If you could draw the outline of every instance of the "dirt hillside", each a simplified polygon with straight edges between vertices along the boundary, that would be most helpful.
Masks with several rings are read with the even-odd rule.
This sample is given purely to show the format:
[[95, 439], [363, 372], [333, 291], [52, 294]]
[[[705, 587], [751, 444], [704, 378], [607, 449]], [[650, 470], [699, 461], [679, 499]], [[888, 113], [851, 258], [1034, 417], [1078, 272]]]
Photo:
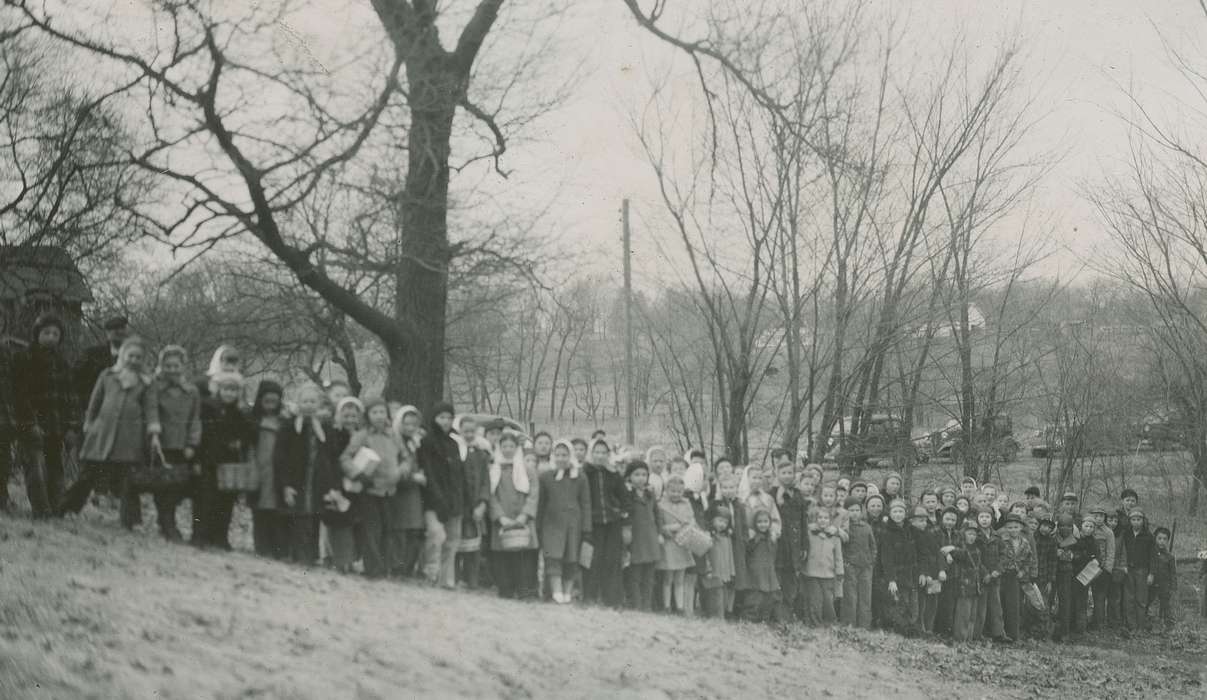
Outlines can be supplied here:
[[[416, 586], [373, 582], [284, 566], [241, 554], [206, 554], [89, 519], [46, 524], [0, 516], [0, 698], [180, 698], [605, 697], [992, 697], [1034, 697], [1036, 686], [1015, 683], [1007, 670], [973, 671], [989, 648], [970, 653], [937, 644], [901, 640], [877, 633], [780, 633], [761, 627], [499, 601], [491, 596], [448, 593]], [[1146, 697], [1186, 697], [1197, 690], [1197, 672], [1173, 676], [1165, 687], [1151, 685], [1163, 672], [1142, 676]], [[1099, 652], [1078, 666], [1120, 688], [1104, 670], [1120, 664]], [[1065, 691], [1087, 687], [1072, 677]], [[1022, 678], [1033, 671], [1017, 662]]]

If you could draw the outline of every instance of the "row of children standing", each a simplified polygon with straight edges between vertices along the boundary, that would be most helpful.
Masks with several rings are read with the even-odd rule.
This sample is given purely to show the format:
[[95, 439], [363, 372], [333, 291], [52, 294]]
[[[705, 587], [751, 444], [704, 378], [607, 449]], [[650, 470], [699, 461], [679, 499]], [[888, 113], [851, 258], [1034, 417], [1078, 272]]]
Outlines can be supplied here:
[[[1029, 625], [1023, 600], [1032, 588], [1057, 607], [1056, 637], [1083, 630], [1092, 601], [1093, 623], [1146, 627], [1150, 587], [1168, 624], [1174, 576], [1168, 531], [1151, 532], [1132, 492], [1125, 493], [1118, 512], [1096, 506], [1082, 519], [1070, 493], [1053, 513], [1035, 492], [1008, 508], [990, 485], [925, 491], [915, 505], [903, 497], [900, 476], [889, 475], [881, 490], [867, 483], [826, 483], [820, 466], [805, 467], [778, 450], [768, 471], [748, 467], [739, 474], [724, 458], [709, 466], [699, 450], [681, 458], [655, 447], [643, 459], [619, 458], [604, 439], [560, 441], [540, 433], [529, 450], [500, 424], [455, 423], [453, 406], [436, 404], [426, 422], [417, 408], [351, 398], [344, 386], [302, 388], [292, 409], [286, 411], [282, 386], [261, 381], [251, 411], [243, 409], [239, 354], [227, 345], [216, 350], [206, 377], [194, 385], [183, 375], [188, 358], [179, 346], [161, 349], [154, 377], [147, 375], [147, 348], [135, 337], [121, 343], [115, 365], [99, 374], [84, 415], [80, 478], [57, 500], [55, 483], [31, 484], [34, 514], [77, 512], [100, 482], [127, 474], [152, 456], [193, 465], [193, 476], [183, 488], [157, 490], [155, 501], [161, 533], [178, 541], [175, 508], [185, 496], [193, 499], [192, 543], [229, 550], [228, 529], [237, 493], [220, 488], [216, 472], [223, 463], [246, 462], [255, 466], [257, 489], [248, 493], [256, 552], [310, 566], [328, 552], [334, 567], [348, 571], [360, 559], [368, 576], [420, 576], [445, 587], [482, 585], [482, 553], [488, 553], [487, 574], [503, 597], [593, 601], [607, 605], [753, 619], [886, 627], [909, 633], [943, 633], [957, 638], [1017, 639]], [[14, 433], [7, 425], [25, 426], [51, 463], [62, 458], [53, 452], [77, 427], [65, 365], [56, 350], [63, 326], [45, 317], [35, 324], [30, 350], [8, 363], [0, 393], [14, 409], [0, 413], [0, 438]], [[131, 491], [122, 506], [122, 523], [131, 528], [138, 518]], [[1092, 560], [1103, 571], [1087, 587], [1076, 580]]]

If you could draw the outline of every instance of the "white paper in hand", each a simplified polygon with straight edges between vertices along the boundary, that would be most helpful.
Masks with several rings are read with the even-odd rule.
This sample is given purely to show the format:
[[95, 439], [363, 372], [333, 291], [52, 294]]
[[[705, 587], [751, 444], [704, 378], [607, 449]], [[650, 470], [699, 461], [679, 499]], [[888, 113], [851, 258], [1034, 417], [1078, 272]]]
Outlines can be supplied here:
[[354, 478], [364, 475], [368, 475], [373, 473], [381, 462], [381, 457], [373, 450], [367, 447], [361, 447], [356, 453], [352, 460], [352, 473], [347, 476]]

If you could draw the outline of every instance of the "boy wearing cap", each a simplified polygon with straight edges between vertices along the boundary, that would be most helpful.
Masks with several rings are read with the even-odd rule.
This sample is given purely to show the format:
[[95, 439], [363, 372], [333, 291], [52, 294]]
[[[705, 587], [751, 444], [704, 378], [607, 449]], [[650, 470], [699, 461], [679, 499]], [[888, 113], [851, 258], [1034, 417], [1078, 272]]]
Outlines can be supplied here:
[[1057, 606], [1056, 625], [1053, 634], [1053, 641], [1061, 641], [1071, 633], [1081, 633], [1085, 618], [1086, 588], [1076, 580], [1077, 575], [1097, 554], [1091, 537], [1077, 537], [1073, 515], [1062, 511], [1056, 518], [1056, 564], [1054, 590]]
[[947, 577], [944, 568], [945, 558], [940, 555], [940, 537], [936, 527], [931, 522], [931, 512], [926, 506], [918, 505], [913, 510], [910, 521], [917, 562], [917, 600], [916, 627], [925, 634], [933, 633], [935, 620], [938, 610], [939, 590]]
[[998, 544], [999, 548], [1000, 592], [1005, 636], [1006, 640], [1018, 640], [1020, 631], [1020, 614], [1021, 586], [1033, 580], [1037, 575], [1037, 560], [1033, 546], [1024, 533], [1025, 522], [1017, 513], [1010, 513], [1006, 518]]
[[1124, 531], [1123, 543], [1127, 558], [1127, 572], [1124, 584], [1124, 600], [1123, 609], [1126, 627], [1130, 630], [1147, 630], [1148, 624], [1145, 612], [1148, 604], [1148, 588], [1152, 585], [1154, 578], [1152, 573], [1156, 567], [1156, 547], [1144, 513], [1139, 507], [1132, 509], [1128, 516], [1128, 528]]

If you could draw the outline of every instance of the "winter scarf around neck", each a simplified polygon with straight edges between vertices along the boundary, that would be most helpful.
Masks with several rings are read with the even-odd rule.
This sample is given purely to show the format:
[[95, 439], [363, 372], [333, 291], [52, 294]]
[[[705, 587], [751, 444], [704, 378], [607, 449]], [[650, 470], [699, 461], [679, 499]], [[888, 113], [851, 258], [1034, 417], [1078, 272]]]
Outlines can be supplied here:
[[551, 454], [556, 451], [559, 446], [565, 448], [568, 452], [570, 456], [570, 467], [565, 469], [558, 468], [554, 478], [558, 481], [562, 480], [568, 471], [570, 479], [578, 479], [581, 468], [577, 460], [575, 459], [573, 446], [568, 440], [560, 440], [554, 444]]
[[[529, 494], [530, 486], [522, 450], [517, 449], [511, 460], [512, 484], [516, 491], [523, 494]], [[505, 459], [501, 453], [497, 453], [489, 468], [490, 491], [492, 495], [500, 483]]]

